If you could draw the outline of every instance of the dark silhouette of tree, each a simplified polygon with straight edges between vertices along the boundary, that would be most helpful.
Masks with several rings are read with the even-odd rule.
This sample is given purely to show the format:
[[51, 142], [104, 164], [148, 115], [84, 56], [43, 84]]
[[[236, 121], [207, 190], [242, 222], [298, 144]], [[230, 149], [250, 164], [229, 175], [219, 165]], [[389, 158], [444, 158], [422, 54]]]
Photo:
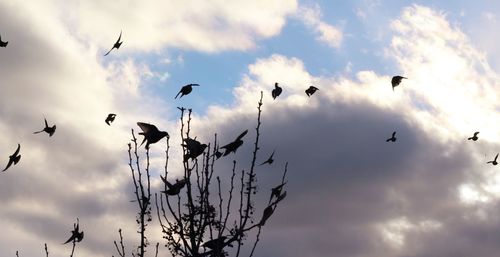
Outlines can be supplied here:
[[[174, 179], [169, 174], [169, 162], [170, 138], [166, 136], [165, 164], [164, 175], [160, 176], [163, 182], [163, 191], [154, 194], [156, 215], [162, 230], [165, 245], [173, 256], [194, 257], [219, 257], [231, 255], [236, 256], [243, 256], [243, 244], [248, 238], [250, 231], [254, 231], [255, 238], [247, 256], [252, 256], [259, 241], [261, 230], [286, 194], [283, 188], [286, 183], [287, 164], [285, 165], [282, 178], [272, 190], [269, 202], [262, 211], [256, 211], [254, 200], [257, 194], [256, 163], [259, 147], [262, 105], [262, 91], [258, 107], [256, 134], [249, 169], [238, 171], [237, 160], [233, 160], [231, 171], [227, 176], [227, 181], [222, 180], [215, 168], [215, 162], [219, 160], [217, 134], [215, 134], [213, 144], [203, 144], [191, 136], [191, 109], [179, 108], [181, 113], [180, 118], [183, 159], [183, 177]], [[145, 167], [140, 166], [137, 140], [132, 129], [132, 142], [128, 144], [129, 162], [134, 187], [135, 201], [138, 205], [137, 223], [140, 242], [136, 253], [131, 256], [144, 257], [149, 244], [146, 234], [148, 223], [152, 221], [152, 196], [150, 184], [149, 147], [145, 153]], [[120, 242], [113, 242], [120, 257], [126, 257], [121, 228], [119, 232]], [[155, 256], [157, 256], [159, 243], [156, 243]]]

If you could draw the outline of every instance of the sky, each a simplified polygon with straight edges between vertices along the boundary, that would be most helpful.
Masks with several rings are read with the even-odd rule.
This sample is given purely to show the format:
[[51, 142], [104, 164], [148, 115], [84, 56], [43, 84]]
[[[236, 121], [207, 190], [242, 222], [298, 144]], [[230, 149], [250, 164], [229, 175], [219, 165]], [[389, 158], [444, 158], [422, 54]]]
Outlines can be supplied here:
[[[233, 159], [241, 170], [248, 166], [255, 133], [258, 100], [263, 90], [261, 145], [257, 160], [265, 160], [271, 151], [276, 150], [274, 165], [258, 167], [259, 193], [255, 202], [265, 202], [269, 189], [279, 181], [284, 165], [288, 161], [287, 196], [266, 224], [255, 256], [424, 257], [495, 257], [500, 250], [500, 167], [487, 164], [500, 150], [499, 100], [500, 50], [497, 45], [500, 26], [500, 4], [496, 1], [392, 1], [388, 0], [318, 1], [279, 0], [147, 1], [48, 0], [32, 1], [0, 0], [0, 36], [9, 46], [0, 49], [0, 156], [5, 164], [20, 142], [22, 158], [19, 163], [0, 173], [0, 256], [44, 256], [43, 244], [47, 243], [51, 257], [69, 256], [71, 247], [62, 244], [68, 237], [77, 216], [86, 238], [77, 246], [76, 256], [117, 256], [113, 243], [122, 227], [127, 251], [131, 251], [138, 243], [135, 224], [136, 208], [128, 163], [127, 144], [138, 121], [151, 123], [168, 132], [172, 139], [170, 170], [174, 176], [181, 174], [179, 116], [178, 105], [193, 109], [192, 133], [202, 142], [212, 142], [216, 132], [220, 142], [230, 142], [245, 129], [250, 130], [241, 149], [217, 163], [217, 172], [228, 177]], [[166, 143], [164, 139], [151, 147], [152, 179], [153, 190], [159, 191]], [[44, 117], [58, 128], [52, 137], [32, 132], [42, 129]], [[182, 85], [200, 83], [189, 95], [174, 100]], [[148, 229], [153, 246], [162, 236], [153, 223]], [[408, 77], [393, 91], [390, 82], [394, 74]], [[283, 93], [274, 101], [270, 95], [276, 81], [283, 87]], [[122, 31], [123, 45], [104, 57]], [[103, 122], [108, 113], [117, 113], [116, 119], [110, 127]], [[320, 89], [308, 98], [304, 91], [311, 84]], [[475, 142], [466, 139], [479, 130], [479, 140]], [[384, 142], [396, 130], [397, 142]], [[169, 256], [167, 248], [160, 247], [160, 256]]]

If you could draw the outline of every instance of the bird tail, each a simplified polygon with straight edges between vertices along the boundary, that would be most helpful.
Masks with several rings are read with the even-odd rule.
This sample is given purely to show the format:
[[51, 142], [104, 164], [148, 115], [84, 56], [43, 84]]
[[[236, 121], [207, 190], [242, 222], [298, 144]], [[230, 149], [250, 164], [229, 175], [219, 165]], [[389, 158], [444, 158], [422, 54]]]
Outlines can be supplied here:
[[43, 130], [35, 132], [32, 134], [37, 134], [45, 131]]
[[174, 99], [178, 99], [176, 98], [180, 95], [178, 94], [181, 94], [181, 91], [177, 92], [179, 93], [174, 97]]

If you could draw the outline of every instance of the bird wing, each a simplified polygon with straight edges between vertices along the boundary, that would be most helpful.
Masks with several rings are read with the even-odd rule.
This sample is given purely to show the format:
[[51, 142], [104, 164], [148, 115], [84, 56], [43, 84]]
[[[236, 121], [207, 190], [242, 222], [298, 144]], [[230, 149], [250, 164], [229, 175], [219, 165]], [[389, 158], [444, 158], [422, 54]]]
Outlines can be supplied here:
[[494, 159], [496, 161], [499, 155], [498, 152]]
[[114, 46], [103, 56], [107, 56], [115, 47]]
[[475, 131], [474, 136], [476, 136], [480, 133], [478, 132], [476, 132]]
[[248, 132], [248, 129], [246, 130], [239, 135], [236, 139], [235, 141], [241, 140]]
[[156, 126], [151, 124], [141, 122], [137, 122], [137, 124], [141, 129], [144, 133], [153, 133], [158, 132], [158, 130]]
[[2, 171], [6, 171], [12, 164], [13, 163], [13, 159], [9, 158], [9, 161], [7, 165]]
[[122, 31], [121, 31], [118, 39], [115, 44], [118, 44], [120, 42], [122, 34]]
[[17, 156], [19, 153], [20, 149], [20, 145], [18, 142], [18, 146], [16, 150], [13, 155], [13, 156]]
[[46, 117], [45, 119], [44, 117], [45, 127], [49, 127], [48, 124], [47, 119], [46, 121]]
[[174, 98], [174, 99], [178, 99], [176, 98], [180, 95], [178, 94], [181, 94], [182, 90], [183, 89], [181, 89]]

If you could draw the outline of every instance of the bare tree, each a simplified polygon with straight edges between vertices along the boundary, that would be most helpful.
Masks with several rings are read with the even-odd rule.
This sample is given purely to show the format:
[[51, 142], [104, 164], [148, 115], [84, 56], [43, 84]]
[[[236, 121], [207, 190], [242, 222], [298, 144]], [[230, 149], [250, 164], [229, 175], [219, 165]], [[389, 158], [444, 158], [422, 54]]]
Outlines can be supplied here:
[[[239, 256], [243, 254], [243, 242], [248, 239], [249, 231], [255, 231], [255, 240], [248, 252], [248, 256], [252, 256], [259, 240], [262, 228], [278, 206], [279, 202], [285, 198], [286, 193], [283, 189], [286, 182], [287, 164], [285, 165], [282, 178], [279, 184], [271, 190], [271, 194], [267, 206], [260, 215], [255, 212], [254, 198], [257, 193], [256, 164], [259, 147], [262, 105], [262, 91], [258, 105], [257, 124], [255, 128], [256, 133], [250, 165], [247, 170], [240, 169], [236, 160], [232, 162], [232, 166], [227, 181], [223, 181], [216, 170], [215, 165], [219, 158], [237, 150], [242, 143], [241, 138], [245, 135], [246, 131], [239, 136], [236, 141], [226, 146], [226, 153], [222, 154], [219, 150], [216, 133], [213, 144], [203, 144], [191, 136], [191, 109], [179, 108], [181, 112], [180, 118], [183, 159], [183, 176], [174, 180], [169, 174], [169, 155], [170, 145], [168, 136], [165, 154], [165, 162], [164, 175], [160, 176], [163, 182], [163, 191], [154, 194], [155, 198], [156, 215], [160, 224], [167, 247], [173, 256], [196, 257], [210, 256], [219, 257], [231, 255]], [[143, 257], [149, 244], [145, 233], [148, 222], [152, 220], [149, 162], [149, 149], [146, 150], [145, 167], [140, 166], [137, 141], [132, 129], [132, 141], [128, 146], [129, 164], [134, 184], [136, 200], [139, 208], [137, 222], [139, 226], [140, 244], [137, 248], [137, 256]], [[119, 230], [120, 243], [114, 242], [117, 251], [121, 257], [125, 257], [125, 252], [121, 230]], [[154, 256], [158, 255], [158, 245]]]

